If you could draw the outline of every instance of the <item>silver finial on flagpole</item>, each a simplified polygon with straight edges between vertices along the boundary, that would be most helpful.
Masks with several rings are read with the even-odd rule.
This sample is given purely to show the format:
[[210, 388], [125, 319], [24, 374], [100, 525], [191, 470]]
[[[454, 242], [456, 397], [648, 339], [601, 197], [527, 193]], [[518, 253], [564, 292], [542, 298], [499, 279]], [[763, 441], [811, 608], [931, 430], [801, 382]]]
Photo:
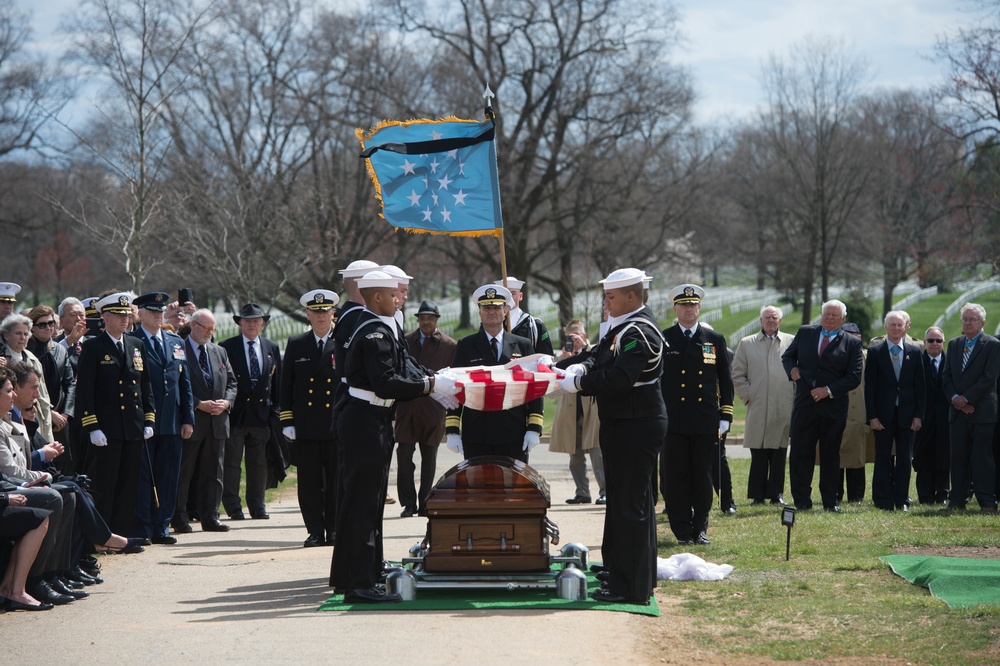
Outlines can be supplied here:
[[487, 81], [485, 90], [482, 96], [485, 101], [485, 115], [487, 119], [492, 119], [494, 115], [492, 107], [492, 100], [495, 96]]

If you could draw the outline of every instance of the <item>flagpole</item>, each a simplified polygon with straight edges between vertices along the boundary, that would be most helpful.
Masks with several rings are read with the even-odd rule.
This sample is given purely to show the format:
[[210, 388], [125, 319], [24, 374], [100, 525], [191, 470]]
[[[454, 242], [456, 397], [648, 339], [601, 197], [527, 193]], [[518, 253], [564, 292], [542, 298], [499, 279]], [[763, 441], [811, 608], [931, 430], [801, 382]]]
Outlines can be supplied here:
[[[504, 230], [501, 224], [498, 236], [501, 268], [502, 282], [503, 287], [509, 290], [505, 251]], [[485, 119], [494, 121], [495, 127], [495, 117], [492, 105], [492, 100], [495, 96], [487, 81], [485, 90], [482, 96], [485, 100]], [[505, 317], [507, 334], [511, 332], [511, 319], [509, 316]]]

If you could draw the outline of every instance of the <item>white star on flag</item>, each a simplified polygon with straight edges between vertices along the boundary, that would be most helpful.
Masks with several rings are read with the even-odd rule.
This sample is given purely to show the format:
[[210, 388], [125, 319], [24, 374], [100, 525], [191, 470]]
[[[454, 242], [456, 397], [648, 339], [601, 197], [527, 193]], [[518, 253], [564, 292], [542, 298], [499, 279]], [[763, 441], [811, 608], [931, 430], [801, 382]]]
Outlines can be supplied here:
[[402, 167], [404, 175], [407, 174], [415, 174], [414, 170], [415, 164], [411, 163], [406, 158]]
[[419, 201], [420, 197], [415, 191], [416, 190], [411, 190], [411, 195], [405, 197], [411, 201], [411, 206], [415, 206], [419, 205]]
[[451, 195], [454, 197], [456, 205], [465, 205], [465, 199], [467, 195], [462, 190], [458, 190], [460, 191], [456, 194]]
[[448, 189], [448, 185], [453, 181], [447, 177], [447, 173], [444, 178], [438, 179], [439, 189], [446, 190]]

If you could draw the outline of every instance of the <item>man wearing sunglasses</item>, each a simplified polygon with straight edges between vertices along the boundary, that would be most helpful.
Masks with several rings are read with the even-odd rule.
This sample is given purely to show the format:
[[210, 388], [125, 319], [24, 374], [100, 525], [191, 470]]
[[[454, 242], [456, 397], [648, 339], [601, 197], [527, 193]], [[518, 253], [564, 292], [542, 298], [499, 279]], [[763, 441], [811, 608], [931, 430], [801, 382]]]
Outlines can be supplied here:
[[920, 431], [915, 434], [913, 466], [918, 500], [921, 504], [943, 504], [947, 501], [949, 486], [949, 455], [950, 449], [948, 416], [949, 412], [949, 399], [944, 395], [941, 375], [946, 359], [944, 352], [944, 335], [942, 329], [930, 326], [925, 333], [924, 348], [921, 357], [925, 378], [925, 414]]

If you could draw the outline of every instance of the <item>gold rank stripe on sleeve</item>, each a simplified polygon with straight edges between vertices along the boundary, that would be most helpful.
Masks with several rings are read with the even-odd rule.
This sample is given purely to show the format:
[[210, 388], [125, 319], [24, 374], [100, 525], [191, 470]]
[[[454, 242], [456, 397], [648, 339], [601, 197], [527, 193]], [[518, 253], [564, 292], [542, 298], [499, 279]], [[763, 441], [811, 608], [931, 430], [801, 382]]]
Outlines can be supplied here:
[[294, 420], [293, 416], [293, 412], [291, 410], [287, 410], [280, 413], [280, 421], [290, 421]]
[[155, 423], [155, 413], [153, 412], [148, 412], [150, 413], [145, 413], [144, 420], [147, 422], [151, 423]]
[[543, 426], [543, 416], [544, 415], [540, 414], [533, 413], [528, 415], [527, 422], [527, 426]]
[[85, 415], [81, 420], [81, 426], [89, 426], [97, 424], [97, 419], [96, 415]]
[[454, 415], [450, 415], [446, 417], [446, 427], [460, 428], [461, 420], [459, 416]]
[[728, 416], [732, 417], [734, 413], [734, 407], [731, 405], [722, 405], [720, 408], [720, 412], [724, 415], [728, 415]]

